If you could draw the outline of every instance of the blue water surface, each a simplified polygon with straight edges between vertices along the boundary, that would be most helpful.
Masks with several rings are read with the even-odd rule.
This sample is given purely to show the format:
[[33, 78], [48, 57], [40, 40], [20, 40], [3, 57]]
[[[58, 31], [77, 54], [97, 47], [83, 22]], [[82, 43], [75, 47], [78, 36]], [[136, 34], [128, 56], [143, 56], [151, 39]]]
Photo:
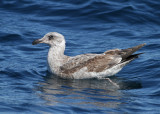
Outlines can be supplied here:
[[[160, 31], [160, 1], [156, 0], [122, 0], [120, 1], [108, 0], [44, 0], [0, 0], [0, 113], [54, 113], [54, 114], [61, 113], [106, 113], [110, 114], [133, 113], [141, 114], [143, 113], [156, 114], [160, 113]], [[43, 37], [46, 33], [55, 31], [62, 33], [66, 39], [66, 49], [65, 54], [71, 56], [86, 53], [100, 53], [109, 49], [122, 48], [128, 48], [143, 43], [148, 43], [145, 47], [138, 51], [139, 52], [145, 53], [129, 64], [120, 72], [115, 76], [111, 77], [111, 80], [120, 85], [120, 89], [116, 89], [106, 80], [91, 79], [83, 80], [72, 80], [63, 79], [50, 75], [47, 70], [47, 64], [46, 60], [48, 49], [48, 45], [42, 44], [32, 47], [32, 41], [39, 38]]]

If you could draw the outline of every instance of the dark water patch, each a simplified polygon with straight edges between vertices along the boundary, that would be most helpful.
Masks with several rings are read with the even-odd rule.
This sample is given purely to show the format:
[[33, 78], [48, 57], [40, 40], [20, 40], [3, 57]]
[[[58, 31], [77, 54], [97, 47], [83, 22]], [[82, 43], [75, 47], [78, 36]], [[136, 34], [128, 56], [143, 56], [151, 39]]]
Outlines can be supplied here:
[[158, 49], [160, 48], [160, 44], [156, 43], [158, 44], [154, 43], [156, 44], [149, 44], [145, 47], [149, 50]]
[[[83, 113], [86, 112], [84, 113], [89, 113], [90, 112], [91, 114], [90, 110], [84, 109], [77, 107], [72, 107], [73, 112], [79, 112], [79, 111]], [[93, 112], [94, 112], [94, 111], [93, 110]]]
[[116, 30], [112, 32], [111, 31], [109, 35], [112, 35], [118, 37], [125, 37], [129, 38], [134, 36], [134, 34], [130, 31], [125, 31], [127, 30], [124, 31]]
[[[22, 2], [16, 1], [11, 1], [13, 2], [9, 1], [6, 1], [2, 0], [1, 2], [1, 6], [0, 4], [1, 8], [12, 11], [13, 12], [14, 11], [24, 13], [30, 13], [31, 9], [33, 11], [36, 9], [40, 8], [40, 5], [35, 5], [31, 4], [34, 2], [28, 2], [20, 1]], [[30, 8], [30, 10], [27, 10], [27, 8]]]
[[32, 93], [33, 92], [31, 88], [25, 87], [14, 87], [15, 90], [20, 91], [25, 91], [25, 94], [27, 92], [28, 93]]
[[[155, 40], [160, 38], [160, 34], [158, 33], [154, 33], [156, 34], [151, 34], [145, 38], [154, 39], [155, 39]], [[155, 31], [157, 32], [156, 29]]]
[[22, 41], [22, 39], [21, 35], [17, 34], [5, 34], [7, 35], [3, 35], [0, 37], [1, 43], [16, 43], [18, 41]]
[[[47, 110], [50, 110], [51, 113], [53, 109], [54, 110], [55, 110], [56, 113], [71, 113], [72, 111], [67, 108], [69, 107], [63, 106], [57, 106], [53, 107], [47, 107]], [[45, 112], [45, 111], [44, 110], [44, 112]]]
[[18, 72], [14, 71], [10, 69], [6, 69], [6, 72], [5, 73], [9, 76], [16, 79], [22, 79], [22, 74]]
[[16, 112], [16, 110], [8, 105], [2, 102], [0, 102], [0, 108], [1, 112]]
[[31, 31], [24, 31], [23, 35], [30, 38], [31, 37], [32, 38], [37, 37], [37, 34], [35, 32]]
[[[158, 98], [160, 97], [160, 90], [155, 90], [155, 92], [152, 92], [152, 94], [150, 96], [152, 99], [153, 97], [157, 99]], [[159, 104], [160, 104], [160, 103], [156, 103]]]
[[42, 47], [36, 47], [32, 46], [32, 44], [28, 45], [21, 45], [17, 47], [17, 50], [20, 50], [27, 54], [33, 54], [34, 50], [36, 52], [37, 51], [41, 51], [45, 49], [43, 48], [42, 50]]
[[[146, 63], [144, 69], [148, 70], [146, 69], [151, 70], [149, 69], [154, 68], [155, 72], [157, 68], [158, 71], [159, 66], [158, 65], [160, 61], [153, 58], [151, 60], [150, 58], [147, 64]], [[142, 64], [143, 64], [143, 63], [142, 62]]]
[[124, 81], [120, 83], [119, 82], [120, 88], [121, 90], [125, 90], [136, 89], [141, 89], [143, 87], [141, 83], [136, 81], [131, 81], [127, 80], [129, 81]]

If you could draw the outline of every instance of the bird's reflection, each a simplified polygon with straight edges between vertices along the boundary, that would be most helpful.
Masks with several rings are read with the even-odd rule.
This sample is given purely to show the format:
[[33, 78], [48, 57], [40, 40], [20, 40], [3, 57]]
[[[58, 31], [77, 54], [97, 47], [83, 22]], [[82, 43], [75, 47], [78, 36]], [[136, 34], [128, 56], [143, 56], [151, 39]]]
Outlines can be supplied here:
[[48, 75], [44, 77], [44, 81], [43, 82], [39, 82], [39, 85], [37, 91], [40, 91], [38, 95], [47, 102], [44, 103], [47, 105], [56, 105], [60, 103], [70, 105], [76, 105], [80, 107], [83, 106], [90, 106], [114, 108], [118, 107], [120, 103], [121, 104], [124, 103], [122, 99], [123, 97], [123, 91], [122, 93], [121, 89], [135, 89], [130, 85], [135, 84], [133, 85], [138, 85], [137, 87], [133, 86], [133, 87], [137, 88], [141, 88], [141, 84], [136, 82], [131, 82], [123, 83], [122, 80], [124, 79], [120, 79], [114, 76], [110, 79], [114, 82], [116, 83], [121, 87], [118, 89], [107, 80], [101, 79], [87, 79], [83, 80], [63, 79], [56, 76], [51, 76], [50, 74], [46, 74]]

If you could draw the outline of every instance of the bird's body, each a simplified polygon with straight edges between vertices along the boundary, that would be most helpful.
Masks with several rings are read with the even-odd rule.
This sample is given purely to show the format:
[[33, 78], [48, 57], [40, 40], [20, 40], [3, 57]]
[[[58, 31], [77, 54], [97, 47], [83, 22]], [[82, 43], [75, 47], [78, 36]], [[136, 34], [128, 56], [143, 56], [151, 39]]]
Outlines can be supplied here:
[[79, 55], [72, 57], [64, 55], [65, 47], [65, 41], [64, 36], [60, 34], [55, 32], [52, 32], [47, 34], [41, 39], [36, 40], [32, 43], [34, 44], [41, 43], [46, 43], [50, 45], [50, 48], [48, 54], [48, 66], [49, 70], [51, 73], [64, 78], [80, 79], [91, 78], [101, 78], [110, 76], [114, 75], [120, 71], [123, 67], [131, 61], [138, 57], [139, 54], [132, 55], [133, 53], [145, 45], [146, 44], [143, 44], [136, 46], [132, 48], [124, 49], [116, 49], [107, 51], [101, 54], [85, 54]]

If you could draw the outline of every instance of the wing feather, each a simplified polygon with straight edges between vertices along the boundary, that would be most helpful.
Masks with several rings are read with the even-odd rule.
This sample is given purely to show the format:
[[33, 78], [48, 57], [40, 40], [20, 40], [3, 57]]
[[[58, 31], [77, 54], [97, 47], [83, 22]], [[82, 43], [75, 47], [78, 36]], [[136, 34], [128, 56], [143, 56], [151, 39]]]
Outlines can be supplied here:
[[[63, 73], [68, 74], [73, 73], [82, 68], [86, 67], [89, 73], [90, 72], [101, 72], [118, 64], [124, 61], [125, 60], [129, 60], [126, 58], [133, 58], [132, 55], [133, 53], [145, 45], [146, 44], [142, 44], [131, 48], [125, 49], [115, 49], [107, 51], [101, 54], [87, 54], [79, 55], [74, 57], [70, 57], [70, 58], [67, 63], [63, 64], [60, 68]], [[138, 53], [137, 57], [139, 55]]]

